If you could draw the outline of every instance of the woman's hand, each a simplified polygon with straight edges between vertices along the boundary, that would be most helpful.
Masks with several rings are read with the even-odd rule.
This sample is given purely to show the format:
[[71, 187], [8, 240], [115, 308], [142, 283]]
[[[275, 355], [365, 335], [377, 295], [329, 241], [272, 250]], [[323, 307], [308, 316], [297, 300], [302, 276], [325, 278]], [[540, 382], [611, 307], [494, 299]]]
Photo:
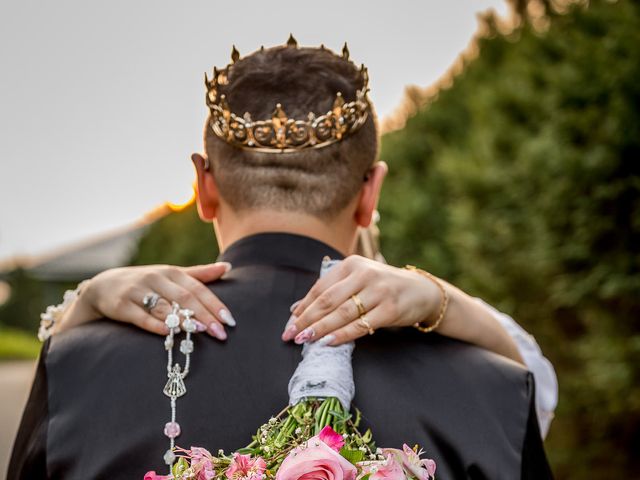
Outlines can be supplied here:
[[[358, 255], [351, 255], [334, 267], [315, 284], [304, 298], [292, 306], [292, 315], [282, 336], [285, 341], [294, 339], [296, 343], [322, 339], [323, 343], [336, 345], [353, 340], [369, 333], [369, 326], [374, 330], [383, 327], [398, 327], [409, 326], [421, 321], [430, 323], [436, 319], [441, 299], [441, 293], [438, 287], [430, 280], [415, 272], [381, 263]], [[356, 295], [364, 308], [366, 321], [360, 321], [358, 307], [351, 295]]]
[[[180, 267], [165, 265], [156, 265], [116, 268], [105, 271], [93, 277], [78, 298], [74, 301], [55, 327], [56, 333], [99, 318], [106, 317], [135, 325], [150, 332], [164, 335], [168, 334], [168, 328], [164, 323], [164, 319], [171, 309], [171, 301], [177, 301], [182, 308], [193, 310], [195, 318], [200, 322], [199, 328], [220, 340], [225, 340], [227, 336], [223, 324], [234, 327], [235, 321], [227, 308], [203, 283], [216, 280], [229, 270], [231, 265], [225, 261], [212, 264], [188, 267]], [[143, 298], [150, 292], [156, 292], [161, 298], [155, 307], [148, 311], [143, 307]]]
[[[395, 267], [356, 255], [351, 255], [334, 267], [325, 275], [317, 281], [305, 297], [292, 305], [292, 314], [282, 336], [283, 341], [293, 340], [297, 342], [318, 341], [328, 345], [338, 345], [361, 337], [378, 328], [413, 326], [417, 321], [432, 325], [437, 320], [443, 299], [441, 290], [434, 281], [415, 271]], [[523, 364], [523, 360], [514, 341], [491, 312], [463, 291], [441, 279], [437, 279], [448, 295], [448, 307], [437, 330], [439, 334], [474, 344]], [[357, 304], [351, 296], [356, 295], [365, 310], [365, 322], [360, 317]]]

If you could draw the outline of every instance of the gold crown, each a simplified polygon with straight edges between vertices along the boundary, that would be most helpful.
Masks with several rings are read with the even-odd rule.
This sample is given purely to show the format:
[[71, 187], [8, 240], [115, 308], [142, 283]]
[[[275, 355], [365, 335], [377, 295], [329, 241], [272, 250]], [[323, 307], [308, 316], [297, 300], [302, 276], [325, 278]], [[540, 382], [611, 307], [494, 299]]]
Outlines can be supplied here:
[[[213, 132], [220, 138], [232, 145], [255, 151], [277, 153], [295, 152], [305, 148], [321, 148], [342, 140], [346, 136], [355, 132], [366, 122], [370, 105], [368, 94], [368, 69], [362, 64], [359, 71], [362, 79], [362, 87], [356, 91], [356, 100], [345, 103], [341, 92], [337, 92], [331, 110], [319, 116], [312, 112], [308, 113], [306, 120], [289, 118], [280, 103], [277, 103], [270, 119], [254, 121], [248, 111], [241, 117], [231, 112], [224, 93], [218, 96], [218, 86], [228, 84], [228, 75], [231, 68], [240, 58], [238, 50], [233, 46], [231, 56], [231, 63], [221, 70], [214, 67], [212, 80], [205, 73], [206, 103], [211, 113], [210, 126]], [[286, 44], [287, 48], [298, 48], [298, 43], [291, 34]], [[340, 58], [349, 61], [349, 51], [345, 41]], [[319, 50], [328, 50], [322, 44]]]

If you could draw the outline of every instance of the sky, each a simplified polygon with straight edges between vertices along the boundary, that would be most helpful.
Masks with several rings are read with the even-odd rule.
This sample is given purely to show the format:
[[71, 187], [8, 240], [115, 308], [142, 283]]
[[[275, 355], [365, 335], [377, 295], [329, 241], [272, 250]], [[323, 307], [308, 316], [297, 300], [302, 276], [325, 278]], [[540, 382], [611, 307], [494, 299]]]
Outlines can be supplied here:
[[399, 106], [406, 85], [429, 86], [444, 74], [471, 39], [477, 27], [477, 13], [493, 7], [499, 15], [507, 16], [506, 0], [428, 0], [291, 2], [189, 0], [185, 2], [153, 0], [94, 2], [85, 0], [3, 0], [0, 4], [0, 260], [20, 255], [37, 255], [130, 224], [164, 202], [183, 203], [190, 197], [193, 174], [190, 153], [202, 150], [202, 131], [207, 112], [204, 102], [203, 72], [228, 65], [233, 43], [243, 56], [261, 47], [283, 44], [291, 31], [301, 46], [325, 45], [337, 52], [347, 40], [353, 62], [368, 66], [372, 100], [382, 120]]

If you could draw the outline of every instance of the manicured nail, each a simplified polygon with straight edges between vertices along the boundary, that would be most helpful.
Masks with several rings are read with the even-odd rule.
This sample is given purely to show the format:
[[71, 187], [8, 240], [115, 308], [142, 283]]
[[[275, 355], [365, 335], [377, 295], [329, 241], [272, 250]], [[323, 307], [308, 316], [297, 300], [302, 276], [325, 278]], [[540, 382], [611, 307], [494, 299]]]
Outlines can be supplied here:
[[282, 341], [288, 341], [294, 338], [297, 332], [297, 328], [294, 322], [298, 319], [295, 315], [291, 315], [287, 323], [284, 331], [282, 335]]
[[302, 300], [299, 300], [295, 302], [290, 306], [290, 312], [293, 312], [298, 305], [299, 305]]
[[221, 325], [215, 322], [214, 322], [209, 325], [209, 329], [210, 331], [213, 335], [214, 336], [220, 340], [224, 340], [228, 337], [226, 333]]
[[197, 320], [193, 320], [195, 321], [196, 328], [196, 332], [203, 332], [207, 330], [207, 327], [202, 323]]
[[233, 265], [229, 262], [217, 262], [221, 265], [224, 265], [225, 269], [225, 273], [229, 272], [231, 270], [232, 266]]
[[316, 343], [320, 345], [328, 345], [332, 343], [335, 339], [335, 335], [331, 334], [328, 334], [319, 339]]
[[297, 344], [301, 344], [306, 342], [311, 339], [315, 334], [315, 330], [311, 327], [307, 327], [295, 337], [294, 342]]
[[223, 322], [232, 327], [236, 326], [236, 322], [235, 320], [229, 311], [225, 309], [221, 309], [219, 312], [219, 315]]

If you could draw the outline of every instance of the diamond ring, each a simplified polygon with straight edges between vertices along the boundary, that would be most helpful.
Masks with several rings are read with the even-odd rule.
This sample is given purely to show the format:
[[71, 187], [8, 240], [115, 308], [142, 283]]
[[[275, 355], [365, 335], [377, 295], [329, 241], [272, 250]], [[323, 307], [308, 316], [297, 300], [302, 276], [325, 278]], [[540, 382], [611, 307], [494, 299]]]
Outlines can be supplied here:
[[154, 292], [150, 292], [145, 295], [143, 299], [142, 304], [144, 308], [147, 312], [151, 312], [151, 311], [157, 304], [160, 298], [160, 295]]

